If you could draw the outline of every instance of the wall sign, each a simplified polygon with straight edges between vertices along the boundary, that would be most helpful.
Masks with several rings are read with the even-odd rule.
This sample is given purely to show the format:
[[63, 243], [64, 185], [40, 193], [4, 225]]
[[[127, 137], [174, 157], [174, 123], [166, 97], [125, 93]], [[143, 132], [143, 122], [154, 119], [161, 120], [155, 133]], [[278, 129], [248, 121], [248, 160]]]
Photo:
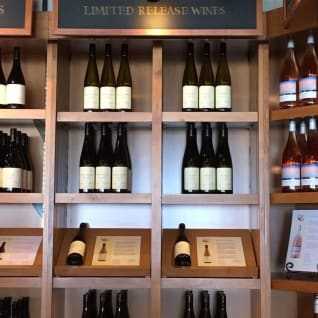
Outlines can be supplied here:
[[182, 35], [222, 34], [225, 30], [231, 35], [250, 34], [259, 34], [260, 30], [262, 10], [260, 0], [246, 0], [242, 1], [232, 0], [176, 0], [172, 1], [166, 0], [161, 0], [157, 2], [151, 2], [144, 0], [54, 0], [53, 7], [53, 29], [55, 34], [66, 35], [87, 35], [91, 34], [102, 35]]
[[31, 35], [32, 15], [32, 0], [0, 0], [0, 36], [30, 35]]

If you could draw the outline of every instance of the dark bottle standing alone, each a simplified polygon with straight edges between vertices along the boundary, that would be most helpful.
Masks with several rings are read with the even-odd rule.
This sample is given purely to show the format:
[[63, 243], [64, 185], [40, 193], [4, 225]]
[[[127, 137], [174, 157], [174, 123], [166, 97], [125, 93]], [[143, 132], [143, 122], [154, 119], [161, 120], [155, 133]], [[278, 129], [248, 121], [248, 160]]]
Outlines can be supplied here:
[[210, 51], [210, 43], [206, 42], [204, 44], [203, 61], [199, 77], [199, 100], [198, 105], [199, 111], [214, 111], [215, 105], [215, 88], [214, 77], [212, 68], [211, 64]]
[[208, 291], [204, 290], [205, 291], [201, 291], [201, 302], [200, 309], [199, 318], [211, 318], [210, 308], [210, 304], [209, 295]]
[[112, 191], [116, 193], [122, 192], [127, 193], [131, 192], [131, 175], [132, 171], [130, 155], [128, 146], [127, 137], [127, 128], [125, 123], [119, 123], [117, 130], [117, 139], [113, 157], [112, 176]]
[[202, 141], [200, 155], [200, 193], [216, 193], [216, 158], [213, 147], [212, 138], [212, 129], [209, 123], [202, 123]]
[[99, 148], [96, 159], [96, 167], [95, 188], [96, 192], [100, 192], [104, 193], [111, 192], [111, 173], [113, 162], [112, 134], [111, 129], [107, 123], [102, 123], [101, 128], [101, 137], [100, 141]]
[[96, 61], [96, 45], [93, 43], [89, 43], [89, 53], [88, 62], [85, 75], [84, 82], [84, 90], [83, 95], [84, 93], [83, 110], [86, 111], [99, 111], [99, 97], [100, 85], [98, 71]]
[[187, 58], [185, 67], [183, 75], [182, 86], [182, 111], [198, 111], [198, 79], [195, 65], [194, 56], [194, 47], [192, 42], [189, 42], [187, 46]]
[[68, 252], [67, 259], [66, 261], [68, 265], [83, 265], [84, 263], [85, 254], [86, 250], [86, 231], [88, 227], [88, 223], [81, 223], [79, 229], [77, 233], [74, 237], [70, 245]]
[[8, 77], [6, 89], [6, 102], [8, 108], [24, 108], [25, 104], [25, 81], [21, 66], [20, 57], [20, 47], [14, 47], [13, 54], [13, 64], [10, 73]]
[[195, 125], [194, 123], [187, 123], [186, 141], [186, 145], [182, 163], [182, 181], [181, 179], [182, 187], [182, 193], [199, 193], [200, 182], [199, 177], [200, 179], [200, 158], [197, 145], [197, 135]]
[[106, 43], [105, 48], [105, 52], [103, 69], [102, 71], [100, 85], [100, 111], [114, 111], [116, 107], [116, 102], [115, 104], [116, 96], [116, 82], [113, 67], [112, 60], [111, 45]]
[[225, 291], [217, 291], [216, 296], [217, 300], [216, 311], [214, 317], [215, 318], [227, 318], [226, 300], [226, 294], [223, 292]]
[[84, 140], [81, 153], [79, 166], [80, 170], [79, 183], [79, 192], [83, 192], [87, 193], [95, 191], [95, 176], [96, 154], [94, 136], [94, 129], [91, 123], [85, 123], [85, 133]]
[[121, 291], [117, 293], [116, 307], [115, 318], [129, 318], [129, 314], [127, 300], [127, 290], [121, 290]]
[[192, 291], [189, 290], [185, 292], [185, 304], [183, 318], [195, 318], [195, 316], [193, 306], [193, 295]]
[[177, 266], [191, 266], [191, 261], [190, 242], [186, 235], [186, 228], [184, 223], [180, 223], [179, 226], [178, 234], [174, 247], [174, 265]]
[[217, 150], [216, 157], [217, 164], [216, 175], [216, 184], [217, 182], [216, 189], [217, 193], [232, 194], [233, 192], [233, 171], [232, 160], [228, 140], [228, 129], [225, 123], [220, 123], [219, 128], [219, 133]]

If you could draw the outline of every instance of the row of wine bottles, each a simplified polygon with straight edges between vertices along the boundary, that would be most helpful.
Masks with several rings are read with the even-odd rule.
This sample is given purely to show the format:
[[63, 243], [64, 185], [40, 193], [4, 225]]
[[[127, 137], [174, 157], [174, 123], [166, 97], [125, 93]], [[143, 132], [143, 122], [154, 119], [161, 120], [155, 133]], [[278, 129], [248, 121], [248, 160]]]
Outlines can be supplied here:
[[1, 299], [0, 300], [0, 317], [7, 318], [30, 318], [29, 303], [29, 297], [23, 297], [19, 299], [13, 300], [12, 301], [12, 297], [5, 297]]
[[7, 133], [0, 131], [0, 192], [32, 192], [33, 188], [33, 171], [28, 146], [28, 135], [19, 131], [15, 128], [10, 128], [10, 137]]
[[220, 44], [219, 58], [215, 81], [214, 79], [213, 70], [211, 65], [210, 50], [210, 42], [204, 42], [203, 55], [203, 61], [198, 79], [196, 69], [194, 55], [194, 46], [192, 42], [188, 43], [187, 52], [187, 58], [182, 81], [182, 111], [232, 111], [232, 105], [231, 78], [226, 51], [226, 43], [223, 39]]
[[[226, 299], [226, 294], [221, 290], [216, 291], [216, 305], [215, 312], [213, 316], [215, 318], [227, 318]], [[203, 290], [200, 294], [200, 306], [199, 313], [197, 317], [202, 318], [211, 318], [212, 316], [210, 310], [210, 296], [208, 290]], [[194, 311], [193, 304], [193, 293], [190, 289], [185, 292], [185, 302], [183, 318], [196, 318]]]
[[84, 103], [83, 107], [84, 111], [132, 111], [132, 100], [131, 98], [132, 82], [128, 57], [128, 46], [126, 43], [122, 44], [121, 59], [117, 80], [115, 78], [112, 61], [111, 44], [105, 44], [104, 63], [100, 79], [96, 62], [96, 45], [92, 42], [89, 46], [89, 57], [84, 82]]
[[295, 57], [294, 48], [295, 46], [292, 38], [289, 39], [287, 46], [287, 51], [283, 60], [280, 73], [280, 84], [279, 88], [280, 94], [280, 108], [283, 109], [316, 104], [318, 103], [318, 61], [315, 49], [315, 42], [313, 34], [311, 32], [307, 38], [307, 43], [303, 59], [299, 68], [298, 63]]
[[95, 145], [95, 131], [93, 125], [90, 123], [85, 123], [85, 135], [80, 158], [80, 179], [79, 192], [83, 192], [87, 193], [92, 192], [99, 192], [104, 193], [109, 192], [113, 192], [117, 193], [122, 192], [131, 192], [131, 175], [132, 171], [131, 160], [127, 140], [127, 127], [125, 123], [118, 123], [117, 128], [117, 138], [114, 151], [113, 152], [112, 139], [112, 133], [111, 129], [107, 123], [101, 123], [101, 137], [98, 152], [96, 152]]
[[187, 130], [186, 145], [182, 163], [182, 193], [233, 193], [233, 175], [232, 160], [228, 140], [228, 129], [226, 123], [222, 123], [219, 123], [218, 130], [219, 130], [217, 150], [215, 154], [212, 139], [212, 129], [209, 123], [202, 123], [202, 143], [200, 152], [199, 154], [197, 143], [197, 137], [196, 128], [194, 123], [187, 123]]
[[128, 295], [128, 291], [125, 289], [119, 291], [116, 296], [116, 301], [115, 316], [113, 311], [112, 296], [112, 290], [108, 289], [100, 293], [99, 300], [99, 311], [97, 308], [97, 291], [94, 289], [87, 291], [83, 296], [83, 303], [82, 318], [129, 318], [129, 312], [127, 299]]
[[11, 70], [7, 79], [7, 81], [2, 67], [1, 54], [1, 48], [0, 51], [0, 108], [23, 108], [25, 104], [25, 82], [20, 60], [20, 47], [14, 47], [13, 52], [13, 62]]
[[289, 120], [289, 132], [287, 141], [283, 152], [282, 161], [282, 165], [281, 184], [283, 192], [312, 191], [318, 191], [318, 133], [316, 121], [315, 117], [310, 117], [309, 120], [308, 135], [307, 132], [305, 119], [300, 122], [300, 130], [296, 132], [296, 120]]

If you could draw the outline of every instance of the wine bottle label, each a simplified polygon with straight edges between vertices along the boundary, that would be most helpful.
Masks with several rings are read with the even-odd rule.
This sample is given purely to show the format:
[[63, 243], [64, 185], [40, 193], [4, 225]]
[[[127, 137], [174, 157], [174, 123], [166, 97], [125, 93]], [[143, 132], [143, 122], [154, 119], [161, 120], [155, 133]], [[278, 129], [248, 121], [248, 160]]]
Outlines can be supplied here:
[[99, 87], [93, 86], [88, 86], [84, 87], [84, 109], [99, 109]]
[[205, 191], [217, 190], [216, 189], [216, 168], [212, 167], [204, 167], [200, 168], [200, 190]]
[[184, 85], [183, 88], [183, 97], [182, 102], [183, 100], [182, 108], [185, 109], [194, 108], [198, 108], [198, 86], [194, 85]]
[[95, 185], [95, 167], [80, 167], [80, 189], [94, 189]]
[[184, 169], [184, 189], [187, 191], [192, 191], [199, 190], [199, 177], [200, 169], [197, 167], [187, 167], [185, 168]]
[[214, 101], [215, 95], [214, 97], [215, 87], [213, 86], [207, 85], [203, 85], [199, 87], [199, 109], [203, 109], [201, 108], [208, 109], [214, 109], [215, 105], [214, 106]]
[[309, 98], [317, 98], [317, 86], [316, 82], [317, 80], [315, 75], [314, 75], [303, 78], [302, 77], [299, 81], [299, 99], [301, 100]]
[[116, 90], [115, 87], [105, 86], [104, 86], [100, 88], [100, 109], [113, 110], [114, 110], [116, 106], [115, 101]]
[[31, 191], [32, 193], [33, 187], [33, 175], [32, 171], [27, 171], [27, 184], [26, 186], [27, 190]]
[[311, 164], [302, 164], [301, 167], [301, 185], [306, 186], [317, 186], [318, 184], [318, 163], [315, 163]]
[[221, 167], [216, 169], [217, 174], [216, 178], [217, 182], [217, 190], [222, 191], [232, 190], [232, 168], [226, 167]]
[[215, 107], [216, 109], [221, 108], [231, 108], [231, 86], [229, 85], [218, 85], [216, 86], [215, 97]]
[[105, 189], [111, 190], [111, 167], [103, 166], [97, 166], [96, 169], [96, 184], [95, 189], [99, 190], [100, 189], [104, 190]]
[[300, 165], [298, 164], [294, 165], [286, 166], [283, 165], [282, 168], [281, 185], [284, 187], [293, 187], [300, 186]]
[[120, 110], [121, 109], [130, 110], [131, 108], [131, 87], [125, 86], [118, 86], [116, 89], [116, 109]]
[[0, 84], [0, 105], [5, 105], [7, 104], [6, 97], [6, 85]]
[[20, 168], [14, 168], [5, 167], [2, 171], [2, 176], [3, 188], [21, 188], [22, 186], [22, 169]]
[[132, 173], [131, 169], [128, 169], [128, 189], [131, 193], [132, 189]]
[[112, 189], [114, 190], [125, 189], [129, 190], [129, 169], [126, 167], [122, 167], [118, 166], [116, 167], [112, 167]]
[[73, 254], [73, 253], [78, 254], [84, 257], [86, 245], [83, 241], [80, 241], [76, 240], [78, 241], [73, 241], [70, 245], [69, 252], [68, 250], [68, 255]]
[[25, 85], [19, 84], [7, 84], [6, 93], [7, 104], [19, 104], [24, 105], [25, 103]]
[[190, 256], [190, 246], [189, 242], [184, 241], [180, 241], [176, 243], [174, 249], [174, 256], [177, 257], [178, 255], [185, 254]]
[[284, 81], [280, 82], [280, 87], [279, 85], [280, 91], [280, 102], [295, 101], [297, 100], [297, 81], [295, 80], [287, 80], [289, 81]]

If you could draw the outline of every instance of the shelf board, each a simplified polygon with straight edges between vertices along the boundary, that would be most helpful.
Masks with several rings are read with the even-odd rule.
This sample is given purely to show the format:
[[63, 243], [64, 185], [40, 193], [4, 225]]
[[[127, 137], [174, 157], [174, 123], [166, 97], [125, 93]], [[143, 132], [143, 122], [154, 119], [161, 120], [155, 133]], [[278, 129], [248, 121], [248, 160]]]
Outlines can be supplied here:
[[318, 289], [318, 283], [317, 276], [311, 273], [289, 273], [291, 274], [283, 273], [273, 273], [272, 276], [271, 285], [272, 289], [288, 291], [294, 291], [306, 293], [316, 293]]
[[43, 203], [43, 194], [41, 193], [0, 193], [0, 204], [26, 204], [39, 203]]
[[274, 204], [293, 204], [300, 203], [304, 204], [308, 203], [309, 204], [318, 203], [318, 197], [317, 192], [297, 192], [295, 193], [271, 193], [270, 198], [271, 203]]
[[75, 277], [77, 278], [71, 277], [53, 277], [53, 288], [76, 288], [99, 289], [104, 289], [106, 285], [107, 288], [114, 289], [135, 288], [133, 289], [140, 288], [151, 288], [151, 279], [148, 277], [143, 278], [141, 277], [131, 277], [133, 278], [126, 277], [122, 278], [118, 277]]
[[182, 204], [191, 205], [213, 204], [228, 205], [257, 205], [259, 202], [259, 198], [257, 194], [174, 194], [170, 195], [162, 195], [162, 203], [169, 205], [184, 205]]
[[162, 116], [162, 120], [164, 123], [175, 122], [225, 122], [246, 123], [258, 123], [258, 112], [163, 112]]
[[41, 277], [0, 277], [0, 284], [1, 288], [41, 288]]
[[152, 121], [152, 112], [86, 112], [80, 111], [82, 112], [57, 112], [57, 121], [60, 122], [143, 122], [147, 123]]
[[56, 193], [55, 198], [55, 203], [74, 204], [82, 203], [93, 204], [151, 204], [152, 199], [151, 194], [147, 193]]
[[0, 119], [24, 120], [45, 119], [45, 110], [43, 109], [0, 109]]
[[201, 289], [210, 288], [212, 287], [218, 289], [230, 288], [241, 289], [255, 289], [260, 290], [260, 279], [233, 278], [162, 278], [161, 280], [162, 284], [162, 288], [178, 288], [197, 289]]
[[303, 118], [305, 117], [318, 115], [318, 105], [315, 105], [311, 106], [307, 106], [297, 107], [289, 109], [273, 110], [270, 113], [270, 120], [273, 121], [285, 120], [299, 118]]

